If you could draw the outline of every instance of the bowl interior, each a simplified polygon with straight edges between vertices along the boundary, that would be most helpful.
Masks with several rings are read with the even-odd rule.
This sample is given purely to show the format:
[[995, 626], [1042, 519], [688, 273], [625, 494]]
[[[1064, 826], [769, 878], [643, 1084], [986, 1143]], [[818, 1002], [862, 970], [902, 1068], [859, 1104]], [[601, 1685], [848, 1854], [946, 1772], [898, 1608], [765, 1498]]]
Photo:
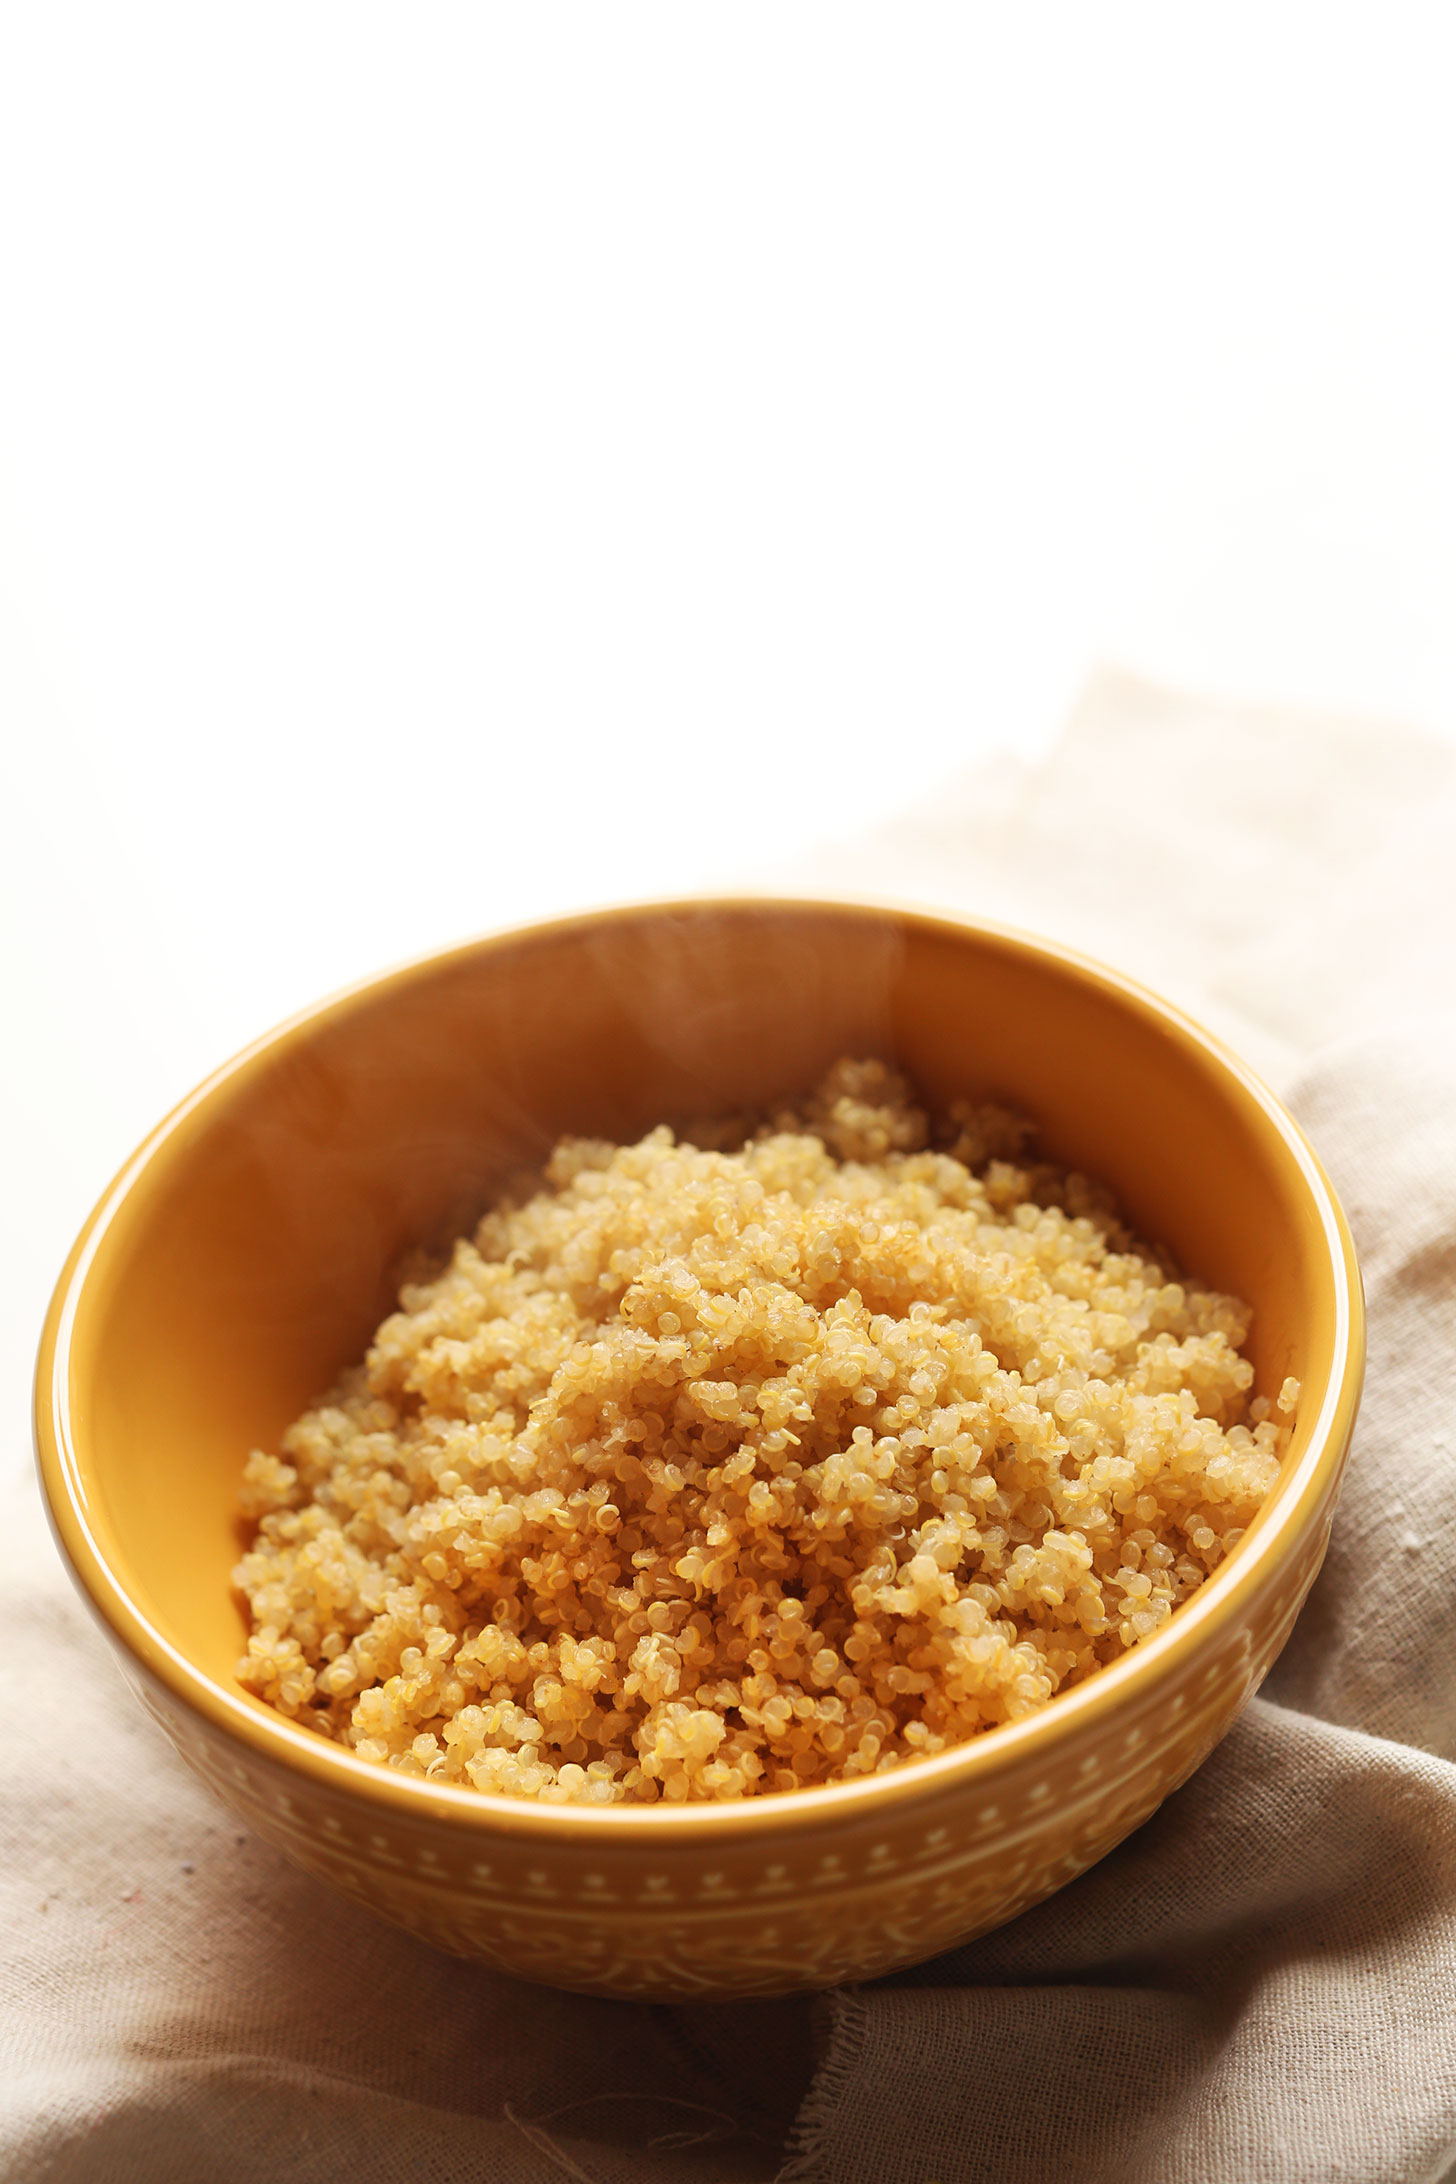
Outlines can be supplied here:
[[1168, 1243], [1184, 1267], [1250, 1301], [1258, 1387], [1272, 1393], [1290, 1371], [1306, 1385], [1305, 1421], [1315, 1417], [1336, 1362], [1337, 1296], [1328, 1235], [1299, 1158], [1273, 1114], [1197, 1033], [1119, 981], [1014, 937], [929, 918], [836, 906], [743, 903], [629, 910], [478, 945], [371, 984], [271, 1037], [178, 1111], [132, 1182], [93, 1229], [65, 1356], [73, 1483], [101, 1554], [144, 1618], [206, 1675], [229, 1689], [245, 1629], [228, 1581], [240, 1544], [234, 1504], [245, 1454], [265, 1445], [355, 1357], [392, 1301], [404, 1256], [464, 1230], [513, 1170], [536, 1163], [563, 1130], [629, 1138], [655, 1123], [804, 1091], [837, 1055], [880, 1052], [906, 1068], [932, 1105], [962, 1094], [1003, 1095], [1032, 1111], [1046, 1152], [1110, 1182], [1138, 1233]]

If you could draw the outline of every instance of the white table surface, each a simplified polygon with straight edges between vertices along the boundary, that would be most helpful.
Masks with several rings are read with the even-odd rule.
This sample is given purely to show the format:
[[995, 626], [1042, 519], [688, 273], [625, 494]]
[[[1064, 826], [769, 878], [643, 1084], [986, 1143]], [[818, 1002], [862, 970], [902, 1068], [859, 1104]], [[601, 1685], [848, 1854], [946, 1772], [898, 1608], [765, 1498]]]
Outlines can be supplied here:
[[1045, 750], [1090, 665], [1105, 659], [1207, 691], [1361, 710], [1456, 734], [1456, 322], [1451, 277], [1451, 18], [1428, 7], [799, 5], [387, 9], [367, 4], [81, 7], [59, 0], [0, 22], [0, 730], [4, 740], [5, 1220], [0, 1467], [25, 1466], [28, 1369], [46, 1295], [74, 1229], [120, 1158], [191, 1081], [279, 1015], [371, 968], [479, 929], [599, 899], [694, 888], [860, 830], [987, 750]]

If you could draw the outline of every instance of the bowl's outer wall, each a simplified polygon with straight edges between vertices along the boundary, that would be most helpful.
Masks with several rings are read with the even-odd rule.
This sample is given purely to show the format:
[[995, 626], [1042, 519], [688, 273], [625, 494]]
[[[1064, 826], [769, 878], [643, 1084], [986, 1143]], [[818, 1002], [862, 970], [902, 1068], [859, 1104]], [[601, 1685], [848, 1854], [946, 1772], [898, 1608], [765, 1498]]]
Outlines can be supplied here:
[[[240, 1467], [363, 1350], [413, 1249], [442, 1247], [564, 1130], [628, 1138], [659, 1121], [772, 1102], [807, 1088], [839, 1054], [881, 1053], [904, 1065], [934, 1106], [960, 1095], [1003, 1095], [1032, 1111], [1048, 1152], [1111, 1182], [1136, 1229], [1169, 1244], [1184, 1265], [1252, 1302], [1258, 1385], [1272, 1392], [1289, 1371], [1305, 1384], [1304, 1427], [1347, 1362], [1328, 1227], [1284, 1136], [1208, 1045], [1112, 979], [1012, 936], [927, 918], [833, 906], [740, 903], [624, 911], [458, 951], [361, 989], [265, 1042], [172, 1119], [93, 1232], [52, 1324], [65, 1383], [60, 1458], [46, 1471], [63, 1539], [110, 1622], [119, 1620], [77, 1549], [76, 1528], [163, 1645], [229, 1692], [245, 1628], [228, 1579], [241, 1542], [234, 1515]], [[1118, 1763], [1103, 1731], [1067, 1761], [1086, 1794], [1031, 1772], [989, 1800], [980, 1851], [964, 1871], [964, 1805], [914, 1822], [960, 1846], [890, 1901], [904, 1849], [832, 1797], [805, 1842], [844, 1838], [818, 1882], [774, 1856], [778, 1879], [748, 1876], [763, 1851], [666, 1851], [649, 1898], [605, 1867], [568, 1926], [538, 1846], [513, 1869], [456, 1816], [439, 1825], [422, 1876], [387, 1829], [362, 1825], [348, 1768], [335, 1795], [289, 1776], [285, 1739], [275, 1759], [238, 1742], [134, 1661], [154, 1708], [192, 1761], [307, 1862], [433, 1938], [538, 1976], [627, 1992], [817, 1984], [902, 1963], [1009, 1915], [1125, 1834], [1201, 1757], [1273, 1657], [1322, 1554], [1330, 1510], [1312, 1503], [1229, 1659], [1192, 1661], [1175, 1734], [1118, 1714], [1120, 1733], [1138, 1735]], [[692, 1861], [720, 1878], [696, 1906], [690, 1945], [678, 1910], [650, 1946], [652, 1904], [681, 1900]], [[1023, 1792], [1030, 1819], [1014, 1856], [1001, 1833]], [[774, 1913], [757, 1937], [744, 1931], [745, 1892]], [[834, 1882], [864, 1852], [852, 1889]], [[41, 1452], [52, 1429], [41, 1389]], [[716, 1917], [728, 1956], [707, 1943]]]

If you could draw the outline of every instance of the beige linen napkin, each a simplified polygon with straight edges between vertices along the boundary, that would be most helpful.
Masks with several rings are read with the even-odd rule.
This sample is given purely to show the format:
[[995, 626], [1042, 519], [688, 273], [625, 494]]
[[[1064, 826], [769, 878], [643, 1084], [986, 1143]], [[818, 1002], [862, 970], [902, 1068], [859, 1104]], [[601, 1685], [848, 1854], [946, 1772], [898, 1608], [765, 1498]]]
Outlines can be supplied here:
[[1201, 1014], [1275, 1079], [1313, 1134], [1352, 1216], [1370, 1287], [1372, 1364], [1352, 1468], [1326, 1570], [1267, 1689], [1204, 1769], [1116, 1854], [1010, 1928], [893, 1980], [809, 2002], [663, 2010], [555, 1996], [446, 1959], [370, 1920], [249, 1837], [191, 1778], [131, 1702], [58, 1568], [31, 1495], [5, 1517], [0, 1583], [6, 1766], [0, 1772], [0, 2176], [58, 2184], [345, 2184], [549, 2184], [553, 2178], [759, 2184], [1053, 2184], [1435, 2184], [1456, 2165], [1456, 902], [1456, 753], [1405, 732], [1190, 702], [1104, 676], [1045, 767], [980, 769], [914, 816], [818, 862], [807, 883], [964, 905], [1060, 935], [1145, 977]]

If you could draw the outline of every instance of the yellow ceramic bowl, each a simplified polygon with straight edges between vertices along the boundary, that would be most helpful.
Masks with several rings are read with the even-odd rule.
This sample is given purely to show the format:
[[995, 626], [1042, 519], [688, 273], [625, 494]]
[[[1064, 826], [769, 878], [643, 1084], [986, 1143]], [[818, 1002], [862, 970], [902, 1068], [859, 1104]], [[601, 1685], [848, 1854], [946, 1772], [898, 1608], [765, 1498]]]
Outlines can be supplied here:
[[[885, 1973], [1001, 1923], [1083, 1870], [1147, 1817], [1222, 1737], [1282, 1646], [1323, 1555], [1361, 1384], [1364, 1327], [1357, 1266], [1341, 1210], [1298, 1128], [1247, 1070], [1192, 1023], [1129, 982], [1053, 946], [969, 922], [842, 905], [735, 901], [621, 909], [482, 941], [372, 981], [266, 1036], [188, 1098], [135, 1155], [91, 1217], [60, 1280], [40, 1347], [36, 1431], [45, 1490], [63, 1547], [140, 1697], [185, 1757], [256, 1829], [356, 1899], [445, 1948], [565, 1987], [646, 1997], [769, 1994]], [[1274, 1494], [1229, 1561], [1153, 1639], [1030, 1719], [898, 1772], [842, 1786], [685, 1809], [532, 1806], [377, 1769], [264, 1708], [233, 1677], [246, 1631], [230, 1585], [239, 1472], [362, 1348], [387, 1308], [404, 1253], [461, 1232], [500, 1184], [567, 1130], [630, 1138], [664, 1117], [768, 1100], [809, 1085], [836, 1056], [879, 1051], [903, 1065], [933, 1104], [962, 1093], [1004, 1095], [1033, 1112], [1049, 1153], [1111, 1182], [1139, 1233], [1167, 1241], [1185, 1265], [1253, 1303], [1257, 1386], [1303, 1383], [1297, 1430]]]

